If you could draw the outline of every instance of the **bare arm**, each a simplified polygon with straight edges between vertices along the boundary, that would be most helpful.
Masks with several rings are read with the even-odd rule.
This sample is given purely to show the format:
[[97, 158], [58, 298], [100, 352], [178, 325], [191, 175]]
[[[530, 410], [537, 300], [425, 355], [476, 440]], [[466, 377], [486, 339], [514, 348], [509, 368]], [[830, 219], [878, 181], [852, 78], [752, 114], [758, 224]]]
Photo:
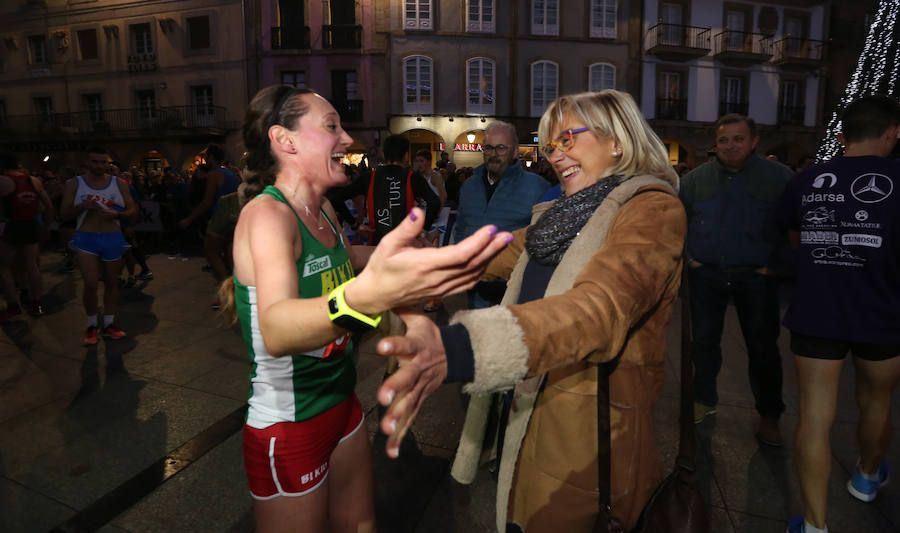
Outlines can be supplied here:
[[[339, 337], [344, 331], [328, 319], [327, 296], [299, 299], [295, 261], [299, 253], [299, 233], [294, 216], [286, 205], [270, 200], [261, 200], [244, 207], [235, 238], [235, 270], [237, 278], [247, 284], [256, 286], [260, 329], [267, 349], [274, 356], [299, 353], [318, 348]], [[347, 286], [344, 293], [349, 306], [364, 314], [375, 315], [395, 307], [413, 304], [435, 297], [460, 292], [473, 286], [492, 257], [504, 247], [510, 235], [485, 227], [460, 245], [442, 248], [412, 249], [405, 245], [421, 231], [423, 220], [422, 211], [416, 208], [413, 212], [416, 218], [406, 217], [399, 227], [387, 235], [371, 255], [366, 269]]]
[[215, 193], [224, 181], [224, 174], [219, 170], [211, 170], [207, 176], [206, 185], [202, 201], [192, 211], [186, 218], [179, 222], [180, 227], [184, 229], [188, 227], [200, 217], [211, 209], [215, 201]]
[[38, 194], [43, 210], [45, 220], [47, 225], [54, 219], [54, 209], [49, 196], [41, 181], [35, 177], [31, 177], [32, 183]]
[[60, 209], [62, 218], [66, 220], [77, 218], [82, 213], [91, 210], [98, 210], [100, 209], [96, 202], [91, 201], [83, 202], [77, 205], [74, 204], [75, 195], [77, 187], [77, 179], [71, 179], [66, 182]]

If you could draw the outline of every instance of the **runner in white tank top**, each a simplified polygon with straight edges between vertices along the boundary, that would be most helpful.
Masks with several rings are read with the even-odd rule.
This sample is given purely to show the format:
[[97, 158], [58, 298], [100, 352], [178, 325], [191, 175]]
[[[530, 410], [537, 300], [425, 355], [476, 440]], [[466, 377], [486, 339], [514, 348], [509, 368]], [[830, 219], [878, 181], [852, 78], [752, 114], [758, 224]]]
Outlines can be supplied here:
[[[113, 323], [118, 297], [118, 276], [122, 266], [122, 255], [128, 246], [122, 234], [119, 219], [133, 217], [138, 212], [125, 183], [107, 173], [108, 157], [102, 148], [90, 148], [87, 155], [88, 173], [67, 182], [61, 207], [61, 214], [64, 219], [77, 218], [77, 229], [69, 246], [76, 252], [76, 259], [82, 274], [84, 286], [83, 302], [87, 315], [88, 325], [83, 341], [85, 345], [96, 345], [101, 331], [105, 337], [115, 339], [123, 338], [127, 335]], [[98, 285], [101, 278], [104, 282], [103, 321], [98, 328]]]

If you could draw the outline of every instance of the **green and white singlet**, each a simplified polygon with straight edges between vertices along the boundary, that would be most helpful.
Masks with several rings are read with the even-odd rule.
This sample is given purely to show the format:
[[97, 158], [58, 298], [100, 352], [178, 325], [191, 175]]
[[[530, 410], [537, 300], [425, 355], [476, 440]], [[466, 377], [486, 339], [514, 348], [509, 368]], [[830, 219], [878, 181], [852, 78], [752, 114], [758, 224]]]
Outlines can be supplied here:
[[[279, 422], [292, 422], [306, 420], [333, 407], [353, 393], [356, 380], [354, 349], [351, 334], [347, 333], [326, 346], [303, 354], [275, 357], [267, 353], [259, 328], [256, 287], [242, 285], [235, 275], [234, 281], [236, 306], [244, 340], [251, 358], [251, 389], [248, 401], [247, 426], [262, 429]], [[312, 236], [295, 212], [302, 239], [302, 253], [296, 262], [300, 298], [313, 298], [326, 295], [340, 284], [354, 277], [354, 272], [346, 249], [337, 230], [330, 220], [325, 216], [336, 237], [335, 247], [328, 248]], [[290, 206], [280, 191], [273, 186], [268, 186], [263, 192]]]

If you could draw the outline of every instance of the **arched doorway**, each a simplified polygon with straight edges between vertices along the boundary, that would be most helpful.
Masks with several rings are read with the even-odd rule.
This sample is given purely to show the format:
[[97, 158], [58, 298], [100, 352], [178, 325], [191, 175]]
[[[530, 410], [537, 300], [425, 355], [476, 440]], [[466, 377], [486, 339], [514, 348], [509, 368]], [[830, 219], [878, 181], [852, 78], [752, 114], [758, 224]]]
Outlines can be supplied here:
[[444, 144], [444, 140], [441, 136], [430, 130], [422, 129], [412, 129], [400, 134], [409, 140], [410, 145], [407, 163], [411, 165], [415, 153], [419, 150], [426, 149], [432, 153], [432, 164], [439, 159], [440, 152]]
[[138, 165], [145, 173], [156, 172], [160, 172], [165, 168], [170, 166], [168, 159], [160, 152], [156, 150], [149, 150], [142, 155]]
[[454, 142], [452, 158], [457, 167], [475, 167], [484, 163], [482, 145], [485, 133], [483, 129], [470, 129], [459, 134]]

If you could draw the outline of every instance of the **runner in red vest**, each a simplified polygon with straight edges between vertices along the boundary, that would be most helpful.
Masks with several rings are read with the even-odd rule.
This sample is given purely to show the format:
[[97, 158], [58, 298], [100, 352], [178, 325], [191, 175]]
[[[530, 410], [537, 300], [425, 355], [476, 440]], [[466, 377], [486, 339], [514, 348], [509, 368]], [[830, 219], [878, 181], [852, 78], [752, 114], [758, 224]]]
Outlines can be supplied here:
[[6, 175], [12, 179], [15, 185], [13, 193], [3, 198], [8, 219], [3, 235], [4, 241], [22, 255], [24, 273], [26, 277], [31, 301], [29, 311], [34, 316], [40, 316], [45, 313], [41, 303], [42, 287], [42, 278], [39, 266], [39, 244], [42, 232], [41, 215], [44, 221], [51, 221], [54, 217], [52, 204], [39, 179], [29, 175], [20, 168], [7, 170]]
[[[12, 270], [12, 263], [14, 255], [14, 248], [1, 237], [5, 234], [8, 222], [8, 214], [5, 210], [0, 213], [0, 284], [7, 301], [7, 307], [0, 315], [0, 323], [7, 323], [15, 316], [19, 315], [22, 311], [17, 298]], [[15, 181], [6, 174], [18, 170], [18, 159], [11, 153], [5, 152], [0, 155], [0, 197], [5, 198], [13, 193], [16, 188]]]

